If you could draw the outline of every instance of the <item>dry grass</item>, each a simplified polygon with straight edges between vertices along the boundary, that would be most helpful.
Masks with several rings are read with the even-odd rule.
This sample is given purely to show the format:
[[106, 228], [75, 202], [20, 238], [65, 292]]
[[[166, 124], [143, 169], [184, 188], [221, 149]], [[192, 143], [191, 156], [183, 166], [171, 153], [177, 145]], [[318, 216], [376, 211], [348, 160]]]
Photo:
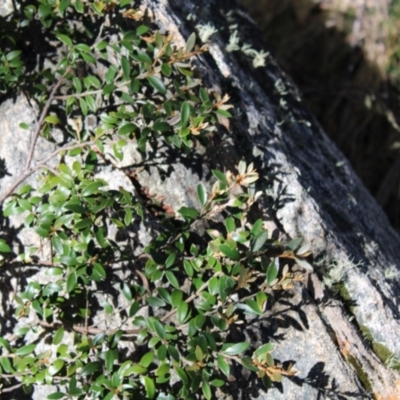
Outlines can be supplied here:
[[275, 54], [280, 62], [302, 90], [304, 98], [326, 131], [348, 157], [356, 171], [384, 208], [395, 227], [400, 231], [400, 150], [396, 146], [400, 141], [400, 104], [399, 100], [400, 86], [400, 0], [241, 0], [264, 33], [266, 39], [275, 49]]

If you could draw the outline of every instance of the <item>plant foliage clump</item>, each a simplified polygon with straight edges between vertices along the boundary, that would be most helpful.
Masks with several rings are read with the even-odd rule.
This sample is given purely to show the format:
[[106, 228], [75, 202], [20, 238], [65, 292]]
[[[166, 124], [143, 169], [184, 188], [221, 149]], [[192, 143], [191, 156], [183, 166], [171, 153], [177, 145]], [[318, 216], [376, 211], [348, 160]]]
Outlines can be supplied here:
[[[257, 172], [252, 164], [241, 160], [235, 172], [212, 170], [216, 184], [209, 190], [200, 182], [197, 187], [199, 208], [182, 206], [177, 214], [153, 211], [164, 209], [149, 196], [122, 188], [112, 190], [98, 175], [105, 163], [119, 169], [126, 149], [133, 145], [145, 160], [152, 160], [160, 146], [172, 147], [190, 156], [196, 143], [207, 144], [207, 138], [221, 118], [231, 118], [229, 97], [208, 91], [195, 75], [190, 59], [206, 51], [207, 47], [197, 47], [195, 33], [189, 37], [185, 48], [175, 47], [172, 37], [151, 28], [152, 21], [144, 22], [143, 15], [126, 0], [98, 2], [40, 0], [27, 5], [19, 3], [22, 18], [17, 25], [21, 33], [40, 21], [42, 33], [53, 39], [60, 59], [48, 68], [25, 69], [23, 55], [12, 35], [6, 39], [15, 47], [1, 46], [0, 91], [8, 94], [17, 86], [24, 87], [39, 113], [25, 170], [1, 199], [5, 219], [23, 214], [25, 226], [37, 234], [40, 244], [16, 255], [4, 236], [0, 241], [1, 268], [37, 266], [46, 271], [46, 280], [33, 276], [15, 297], [15, 317], [19, 322], [13, 334], [0, 336], [0, 394], [22, 386], [27, 393], [36, 385], [57, 385], [49, 399], [137, 399], [215, 398], [231, 374], [231, 363], [238, 363], [258, 374], [267, 387], [294, 373], [290, 366], [285, 369], [273, 360], [271, 342], [252, 350], [249, 341], [236, 341], [231, 328], [265, 313], [272, 290], [287, 288], [298, 278], [285, 267], [279, 274], [274, 257], [305, 257], [306, 253], [295, 256], [296, 241], [286, 248], [271, 239], [261, 219], [251, 222], [247, 215], [262, 193], [256, 191]], [[139, 224], [148, 226], [150, 219], [159, 226], [151, 242], [142, 250], [120, 245], [112, 236]], [[58, 144], [58, 148], [32, 167], [32, 154], [39, 136]], [[38, 186], [20, 185], [34, 172], [39, 172]], [[195, 232], [199, 223], [206, 227], [206, 234], [201, 237]], [[120, 270], [131, 271], [127, 279], [121, 279]], [[57, 128], [63, 132], [62, 144], [56, 136]], [[48, 162], [56, 158], [59, 165], [51, 167]], [[21, 123], [22, 128], [31, 129], [26, 123]]]

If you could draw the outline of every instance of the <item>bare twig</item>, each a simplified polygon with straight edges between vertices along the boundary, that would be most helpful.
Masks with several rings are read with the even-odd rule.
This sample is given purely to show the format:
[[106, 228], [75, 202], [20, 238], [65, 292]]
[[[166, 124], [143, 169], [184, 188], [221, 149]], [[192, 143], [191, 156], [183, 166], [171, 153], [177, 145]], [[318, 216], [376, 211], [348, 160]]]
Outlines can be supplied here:
[[[17, 384], [7, 388], [0, 388], [0, 394], [3, 393], [11, 392], [17, 389], [23, 385], [23, 383], [18, 383], [20, 384]], [[7, 377], [14, 378], [15, 376], [11, 374], [8, 375], [10, 376], [2, 375], [2, 377]]]
[[34, 151], [39, 134], [45, 118], [46, 118], [49, 109], [52, 102], [55, 98], [55, 94], [61, 85], [65, 77], [69, 72], [71, 68], [68, 67], [58, 81], [52, 90], [48, 99], [43, 109], [39, 120], [36, 127], [32, 140], [28, 156], [25, 167], [26, 170], [29, 169], [33, 156]]

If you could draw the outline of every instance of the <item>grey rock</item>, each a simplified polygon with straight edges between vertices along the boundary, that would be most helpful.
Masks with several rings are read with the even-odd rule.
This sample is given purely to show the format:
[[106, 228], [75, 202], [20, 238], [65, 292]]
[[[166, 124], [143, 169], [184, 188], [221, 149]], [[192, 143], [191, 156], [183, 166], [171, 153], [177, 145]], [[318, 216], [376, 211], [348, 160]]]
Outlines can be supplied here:
[[[341, 153], [322, 131], [317, 123], [305, 108], [295, 87], [269, 54], [264, 67], [254, 68], [254, 58], [243, 52], [226, 52], [232, 21], [241, 27], [242, 43], [249, 43], [259, 53], [265, 46], [250, 19], [230, 2], [221, 1], [144, 0], [143, 4], [161, 30], [173, 32], [177, 41], [183, 43], [199, 23], [212, 23], [220, 30], [210, 38], [210, 54], [196, 60], [196, 67], [207, 85], [217, 91], [230, 93], [237, 113], [228, 132], [220, 132], [211, 141], [215, 144], [207, 149], [199, 148], [195, 156], [176, 156], [160, 151], [155, 162], [142, 161], [146, 167], [138, 175], [138, 183], [159, 197], [176, 212], [182, 206], [197, 206], [196, 186], [201, 182], [210, 187], [212, 181], [210, 171], [214, 168], [233, 170], [241, 158], [254, 161], [261, 176], [260, 188], [268, 194], [261, 206], [262, 215], [270, 225], [279, 229], [286, 240], [301, 237], [312, 246], [314, 272], [306, 274], [304, 281], [287, 293], [277, 296], [272, 308], [262, 317], [237, 330], [238, 337], [245, 338], [255, 347], [269, 341], [275, 343], [274, 357], [283, 362], [295, 361], [296, 376], [285, 379], [266, 393], [255, 378], [241, 371], [235, 371], [235, 379], [220, 397], [235, 399], [342, 399], [397, 398], [400, 394], [400, 375], [379, 359], [363, 336], [367, 330], [375, 342], [387, 348], [396, 358], [400, 359], [400, 311], [399, 306], [400, 290], [398, 277], [387, 279], [386, 269], [391, 265], [396, 273], [400, 264], [400, 239], [375, 201], [367, 192]], [[0, 158], [5, 160], [9, 175], [0, 180], [0, 196], [23, 171], [29, 147], [30, 133], [19, 128], [21, 120], [33, 125], [33, 112], [23, 97], [18, 97], [16, 101], [8, 100], [0, 105]], [[122, 172], [105, 167], [98, 174], [114, 188], [121, 186], [135, 193], [133, 185]], [[155, 233], [140, 226], [132, 227], [139, 249]], [[40, 139], [35, 155], [35, 161], [53, 151], [55, 145]], [[138, 153], [133, 146], [127, 152], [124, 166], [134, 166], [139, 162]], [[18, 289], [17, 277], [2, 271], [2, 278], [12, 292]], [[18, 239], [22, 247], [30, 245], [35, 239], [21, 233]], [[0, 313], [11, 316], [11, 297], [7, 298]], [[334, 281], [341, 284], [342, 297], [328, 288]], [[185, 19], [188, 14], [196, 15], [197, 21]], [[21, 226], [22, 220], [14, 220], [14, 229]], [[121, 299], [103, 297], [108, 300], [117, 304]], [[223, 146], [217, 138], [227, 136]], [[106, 327], [118, 325], [118, 321], [111, 321]], [[34, 392], [37, 399], [46, 394]], [[351, 314], [347, 304], [353, 302]]]

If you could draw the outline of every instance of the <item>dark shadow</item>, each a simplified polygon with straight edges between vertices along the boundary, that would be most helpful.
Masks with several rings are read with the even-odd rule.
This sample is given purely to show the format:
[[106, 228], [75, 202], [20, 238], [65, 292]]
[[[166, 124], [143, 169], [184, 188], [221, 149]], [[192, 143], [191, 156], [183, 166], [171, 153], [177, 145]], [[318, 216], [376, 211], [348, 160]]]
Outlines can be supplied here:
[[[292, 0], [283, 1], [279, 0], [240, 0], [255, 20], [262, 31], [267, 42], [273, 46], [273, 52], [280, 63], [301, 90], [304, 99], [322, 126], [324, 130], [345, 154], [366, 186], [383, 207], [394, 227], [400, 230], [399, 198], [397, 193], [400, 181], [399, 168], [399, 152], [391, 146], [400, 140], [399, 130], [397, 126], [399, 107], [397, 78], [391, 71], [394, 67], [389, 63], [396, 63], [394, 56], [388, 56], [389, 49], [376, 53], [379, 60], [366, 59], [363, 47], [373, 46], [373, 41], [362, 20], [362, 14], [366, 20], [365, 24], [381, 20], [390, 23], [377, 2], [375, 10], [352, 2], [347, 10], [334, 10], [334, 6], [324, 7], [323, 2]], [[387, 45], [383, 33], [377, 32], [383, 48]], [[383, 62], [382, 58], [388, 59], [386, 68], [378, 67], [378, 62]], [[395, 13], [396, 5], [392, 5], [386, 13]], [[366, 38], [361, 38], [362, 30], [366, 31]]]

